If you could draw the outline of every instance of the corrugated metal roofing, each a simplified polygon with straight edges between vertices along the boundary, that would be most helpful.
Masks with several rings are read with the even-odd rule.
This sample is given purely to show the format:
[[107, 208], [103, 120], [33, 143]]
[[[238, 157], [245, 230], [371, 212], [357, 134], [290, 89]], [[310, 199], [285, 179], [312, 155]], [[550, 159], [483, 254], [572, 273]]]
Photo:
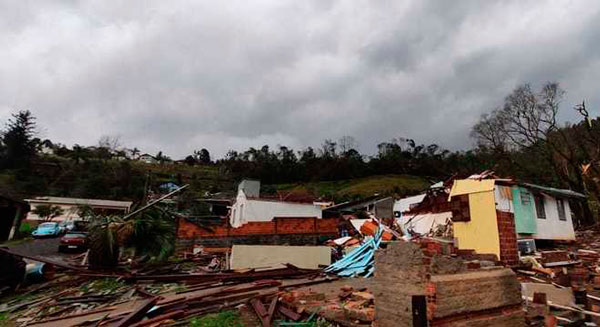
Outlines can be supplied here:
[[534, 184], [526, 183], [521, 183], [521, 185], [544, 192], [549, 193], [556, 195], [561, 195], [567, 197], [572, 197], [585, 199], [586, 197], [585, 195], [578, 192], [566, 189], [561, 189], [549, 187], [542, 186]]

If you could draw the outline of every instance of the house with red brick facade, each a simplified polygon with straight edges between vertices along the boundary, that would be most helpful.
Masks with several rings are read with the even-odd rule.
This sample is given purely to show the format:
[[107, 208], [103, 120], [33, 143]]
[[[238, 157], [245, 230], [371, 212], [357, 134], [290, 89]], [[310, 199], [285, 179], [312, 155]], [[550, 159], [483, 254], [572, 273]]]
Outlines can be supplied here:
[[[237, 195], [229, 206], [225, 215], [208, 219], [179, 218], [177, 232], [179, 247], [190, 247], [196, 244], [219, 247], [226, 247], [235, 244], [277, 244], [300, 245], [319, 244], [329, 239], [338, 237], [338, 228], [339, 218], [335, 217], [323, 218], [323, 207], [319, 204], [306, 201], [290, 201], [273, 198], [260, 197], [260, 182], [245, 180], [239, 184]], [[221, 199], [219, 208], [223, 208], [223, 203]], [[217, 207], [214, 199], [211, 203]]]

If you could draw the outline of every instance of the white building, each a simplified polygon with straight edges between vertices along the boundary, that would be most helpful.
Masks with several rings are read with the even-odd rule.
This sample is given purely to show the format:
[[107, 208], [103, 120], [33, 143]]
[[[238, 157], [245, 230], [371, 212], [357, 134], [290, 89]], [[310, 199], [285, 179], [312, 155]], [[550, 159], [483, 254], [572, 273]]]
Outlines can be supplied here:
[[495, 200], [497, 210], [514, 214], [516, 234], [519, 239], [553, 240], [575, 240], [575, 233], [569, 200], [585, 200], [585, 195], [566, 189], [559, 189], [524, 183], [510, 186], [495, 185]]
[[531, 192], [535, 209], [534, 213], [536, 224], [536, 232], [530, 236], [535, 239], [546, 240], [575, 240], [575, 232], [569, 200], [574, 199], [581, 201], [586, 199], [585, 195], [570, 190], [553, 188], [530, 184], [522, 184]]
[[[232, 205], [230, 215], [230, 225], [235, 228], [239, 227], [249, 222], [267, 222], [277, 218], [322, 218], [322, 208], [319, 204], [289, 202], [267, 199], [260, 199], [259, 194], [260, 183], [256, 181], [243, 181], [238, 188], [238, 193], [234, 204]], [[251, 193], [250, 197], [247, 193]]]
[[158, 163], [158, 160], [153, 156], [149, 154], [145, 153], [144, 153], [137, 158], [138, 161], [141, 161], [149, 164], [153, 164]]
[[54, 221], [59, 221], [80, 220], [79, 212], [81, 207], [89, 207], [96, 212], [111, 214], [125, 214], [130, 211], [132, 203], [131, 201], [121, 201], [94, 199], [55, 197], [46, 196], [44, 197], [38, 197], [31, 199], [25, 199], [25, 201], [29, 203], [31, 208], [26, 218], [28, 220], [40, 220], [44, 219], [33, 213], [38, 206], [47, 205], [57, 206], [61, 208], [63, 212], [61, 215], [51, 219]]

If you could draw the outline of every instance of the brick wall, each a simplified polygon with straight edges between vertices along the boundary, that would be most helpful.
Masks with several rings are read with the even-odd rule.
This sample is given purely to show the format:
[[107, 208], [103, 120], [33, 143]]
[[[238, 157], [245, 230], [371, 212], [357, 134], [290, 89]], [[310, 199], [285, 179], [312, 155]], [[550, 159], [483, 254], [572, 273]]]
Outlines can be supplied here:
[[176, 251], [189, 251], [195, 245], [202, 245], [208, 247], [214, 247], [218, 248], [225, 247], [230, 247], [235, 244], [254, 245], [319, 245], [333, 237], [325, 235], [305, 234], [275, 234], [273, 235], [250, 235], [223, 237], [207, 237], [192, 239], [184, 239], [180, 238], [176, 240]]
[[177, 245], [178, 249], [190, 248], [195, 244], [210, 246], [230, 246], [234, 244], [286, 244], [295, 245], [318, 244], [325, 240], [338, 237], [338, 218], [324, 218], [320, 219], [308, 217], [309, 218], [276, 218], [268, 222], [250, 222], [238, 228], [231, 227], [226, 219], [219, 225], [212, 225], [204, 228], [183, 218], [179, 218], [177, 232]]
[[519, 264], [517, 237], [515, 226], [515, 222], [513, 213], [506, 212], [497, 210], [496, 212], [500, 242], [500, 259], [505, 265], [512, 266]]
[[415, 243], [394, 242], [376, 253], [376, 266], [372, 289], [375, 296], [376, 320], [379, 327], [413, 326], [412, 296], [425, 296], [427, 320], [430, 326], [524, 326], [524, 315], [521, 309], [521, 294], [520, 285], [514, 273], [509, 269], [500, 267], [493, 269], [469, 269], [470, 265], [459, 259], [432, 254], [428, 251], [424, 251]]

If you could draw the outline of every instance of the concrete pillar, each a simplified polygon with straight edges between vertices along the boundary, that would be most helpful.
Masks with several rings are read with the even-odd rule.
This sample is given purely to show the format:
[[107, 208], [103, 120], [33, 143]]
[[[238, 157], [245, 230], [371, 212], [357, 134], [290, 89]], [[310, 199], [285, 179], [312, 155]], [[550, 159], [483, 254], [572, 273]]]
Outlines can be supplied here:
[[8, 240], [11, 240], [16, 232], [16, 228], [19, 222], [19, 219], [22, 213], [22, 207], [20, 206], [18, 206], [16, 212], [11, 228], [11, 229], [8, 236]]

